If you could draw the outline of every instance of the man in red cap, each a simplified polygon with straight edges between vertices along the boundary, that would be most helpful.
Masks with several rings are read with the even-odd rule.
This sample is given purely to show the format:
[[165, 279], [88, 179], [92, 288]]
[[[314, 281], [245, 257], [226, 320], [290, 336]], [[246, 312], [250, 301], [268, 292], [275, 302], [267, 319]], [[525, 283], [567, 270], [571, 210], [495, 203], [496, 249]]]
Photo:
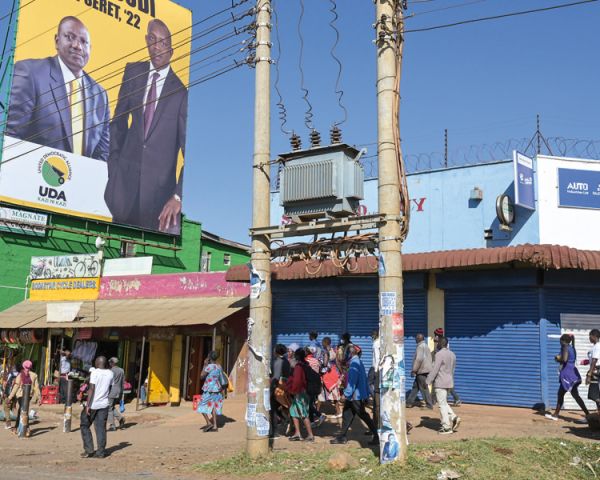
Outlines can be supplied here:
[[[444, 335], [444, 328], [436, 328], [434, 331], [434, 350], [432, 353], [433, 361], [435, 361], [435, 356], [436, 352], [440, 349], [439, 345], [439, 341]], [[452, 395], [454, 402], [454, 406], [456, 407], [460, 406], [462, 402], [461, 402], [460, 398], [456, 392], [454, 387], [450, 388], [452, 389], [448, 389], [448, 395]], [[448, 349], [450, 346], [448, 342]], [[435, 401], [435, 396], [434, 399]]]

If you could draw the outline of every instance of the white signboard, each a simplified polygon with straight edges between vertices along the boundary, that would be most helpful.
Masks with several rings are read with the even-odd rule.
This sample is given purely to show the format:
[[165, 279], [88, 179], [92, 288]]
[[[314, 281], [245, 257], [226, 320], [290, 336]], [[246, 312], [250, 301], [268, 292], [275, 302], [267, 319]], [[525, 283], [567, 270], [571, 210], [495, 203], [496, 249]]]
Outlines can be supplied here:
[[70, 153], [68, 156], [62, 151], [6, 136], [5, 141], [3, 162], [0, 171], [0, 200], [14, 204], [29, 206], [51, 211], [105, 221], [112, 221], [112, 216], [103, 198], [108, 178], [106, 162]]
[[104, 261], [103, 276], [110, 276], [112, 277], [119, 276], [151, 274], [152, 270], [153, 257], [149, 257], [138, 257], [126, 258], [108, 259]]
[[38, 225], [42, 227], [47, 225], [48, 216], [45, 214], [34, 212], [26, 211], [5, 206], [1, 206], [0, 209], [0, 230], [5, 231], [30, 235], [43, 236], [45, 235], [45, 228], [37, 228], [33, 225]]

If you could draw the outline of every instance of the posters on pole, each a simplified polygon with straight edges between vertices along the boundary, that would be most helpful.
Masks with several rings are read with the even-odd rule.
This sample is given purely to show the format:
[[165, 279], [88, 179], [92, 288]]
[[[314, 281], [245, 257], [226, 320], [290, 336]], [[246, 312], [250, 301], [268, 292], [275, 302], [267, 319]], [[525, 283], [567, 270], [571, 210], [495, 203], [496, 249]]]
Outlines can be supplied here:
[[176, 235], [180, 234], [183, 170], [186, 134], [189, 69], [191, 12], [169, 0], [121, 0], [117, 1], [37, 0], [20, 9], [9, 104], [0, 169], [0, 202], [34, 208]]
[[380, 292], [380, 315], [387, 316], [392, 315], [397, 309], [397, 296], [396, 292]]
[[533, 159], [515, 150], [513, 153], [514, 179], [515, 193], [515, 204], [531, 210], [535, 210], [535, 189], [534, 180]]

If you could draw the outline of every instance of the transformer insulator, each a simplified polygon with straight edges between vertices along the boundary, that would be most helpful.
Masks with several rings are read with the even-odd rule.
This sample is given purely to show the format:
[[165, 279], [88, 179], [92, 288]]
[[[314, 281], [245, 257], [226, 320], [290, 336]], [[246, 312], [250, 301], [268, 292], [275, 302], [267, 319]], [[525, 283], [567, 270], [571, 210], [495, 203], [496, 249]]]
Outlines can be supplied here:
[[290, 138], [290, 143], [293, 151], [296, 151], [301, 150], [302, 146], [302, 141], [300, 136], [293, 132]]
[[342, 137], [342, 132], [337, 125], [336, 125], [331, 128], [330, 133], [330, 138], [331, 144], [337, 144], [341, 143]]
[[321, 137], [319, 132], [313, 129], [310, 134], [310, 137], [311, 147], [317, 147], [321, 145]]

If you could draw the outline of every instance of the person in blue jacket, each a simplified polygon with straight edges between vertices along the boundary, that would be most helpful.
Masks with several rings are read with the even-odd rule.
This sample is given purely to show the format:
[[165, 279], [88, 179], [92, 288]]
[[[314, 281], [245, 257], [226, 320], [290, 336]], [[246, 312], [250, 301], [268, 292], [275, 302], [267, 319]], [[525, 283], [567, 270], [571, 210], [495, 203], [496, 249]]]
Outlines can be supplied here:
[[356, 415], [367, 425], [373, 436], [370, 445], [377, 445], [379, 442], [377, 430], [373, 421], [365, 409], [365, 405], [369, 397], [369, 389], [367, 376], [364, 365], [359, 356], [360, 348], [355, 345], [350, 345], [348, 351], [350, 358], [346, 387], [343, 392], [343, 396], [342, 400], [344, 403], [342, 428], [340, 434], [330, 441], [331, 444], [343, 444], [347, 443], [347, 433]]

